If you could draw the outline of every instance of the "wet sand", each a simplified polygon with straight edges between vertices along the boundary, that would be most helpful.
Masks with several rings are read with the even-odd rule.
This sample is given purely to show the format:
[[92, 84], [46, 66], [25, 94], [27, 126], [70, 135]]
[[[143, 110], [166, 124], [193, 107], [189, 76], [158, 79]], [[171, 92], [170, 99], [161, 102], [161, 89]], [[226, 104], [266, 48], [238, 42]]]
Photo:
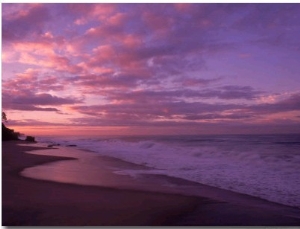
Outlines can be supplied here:
[[[203, 225], [208, 226], [300, 226], [300, 218], [294, 217], [299, 210], [280, 205], [276, 211], [272, 211], [275, 205], [266, 203], [263, 208], [258, 205], [250, 205], [243, 201], [235, 202], [228, 198], [222, 198], [229, 194], [223, 196], [218, 194], [219, 198], [213, 195], [209, 198], [210, 194], [200, 196], [196, 196], [171, 193], [171, 187], [162, 185], [167, 181], [173, 185], [184, 182], [179, 179], [160, 176], [146, 176], [135, 179], [129, 176], [116, 174], [116, 167], [123, 168], [128, 167], [138, 169], [150, 169], [144, 166], [134, 165], [106, 157], [97, 157], [97, 164], [101, 164], [101, 169], [94, 172], [98, 175], [100, 170], [102, 184], [91, 185], [73, 182], [84, 173], [82, 167], [74, 169], [74, 165], [79, 166], [84, 164], [88, 158], [83, 159], [80, 155], [72, 157], [67, 154], [63, 156], [55, 156], [55, 149], [44, 148], [45, 155], [26, 154], [25, 151], [37, 150], [36, 144], [17, 145], [25, 142], [2, 142], [2, 225], [7, 226], [130, 226], [140, 225], [145, 226]], [[55, 166], [56, 162], [61, 163], [61, 167], [65, 168], [67, 162], [72, 170], [68, 170], [74, 180], [69, 183], [61, 183], [50, 180], [41, 180], [25, 177], [20, 175], [25, 168], [34, 168], [38, 165]], [[56, 177], [62, 180], [63, 174], [56, 170]], [[41, 173], [43, 169], [41, 166], [37, 173]], [[248, 202], [256, 202], [249, 197]], [[266, 205], [270, 206], [270, 210], [266, 210]], [[48, 156], [49, 152], [54, 156]], [[69, 180], [69, 176], [63, 179]], [[96, 180], [93, 176], [90, 180]], [[83, 180], [87, 178], [83, 176]], [[59, 182], [67, 182], [63, 180]]]

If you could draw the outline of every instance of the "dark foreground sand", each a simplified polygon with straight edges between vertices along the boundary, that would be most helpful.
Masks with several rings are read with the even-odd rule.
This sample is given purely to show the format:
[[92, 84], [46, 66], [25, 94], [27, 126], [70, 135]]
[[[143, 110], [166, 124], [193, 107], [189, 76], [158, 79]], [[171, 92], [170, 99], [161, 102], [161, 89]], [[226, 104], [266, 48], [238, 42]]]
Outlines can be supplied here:
[[125, 190], [114, 188], [59, 183], [50, 181], [37, 180], [20, 176], [20, 172], [25, 168], [60, 160], [75, 160], [71, 158], [28, 154], [23, 152], [38, 149], [30, 144], [26, 146], [18, 146], [19, 142], [2, 142], [2, 226], [108, 226], [131, 226], [135, 225], [150, 226], [158, 225], [163, 226], [185, 225], [228, 226], [236, 225], [241, 226], [300, 226], [300, 218], [287, 216], [287, 214], [278, 214], [273, 211], [267, 211], [263, 208], [237, 204], [208, 198], [161, 193], [132, 190]]

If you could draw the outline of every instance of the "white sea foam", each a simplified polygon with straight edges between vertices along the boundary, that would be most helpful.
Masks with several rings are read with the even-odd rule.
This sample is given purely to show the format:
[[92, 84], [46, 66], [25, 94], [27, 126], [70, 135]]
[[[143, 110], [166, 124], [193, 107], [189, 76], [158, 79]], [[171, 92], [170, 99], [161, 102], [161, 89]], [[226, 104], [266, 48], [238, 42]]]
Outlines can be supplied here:
[[63, 145], [74, 144], [83, 149], [87, 149], [100, 154], [115, 157], [120, 159], [138, 164], [146, 165], [154, 169], [145, 171], [131, 170], [123, 170], [118, 173], [127, 174], [134, 176], [140, 172], [145, 173], [162, 174], [181, 178], [225, 189], [247, 194], [287, 205], [300, 207], [300, 181], [299, 177], [300, 171], [300, 145], [299, 136], [222, 136], [208, 137], [190, 136], [162, 138], [155, 137], [139, 138], [74, 138], [55, 140]]

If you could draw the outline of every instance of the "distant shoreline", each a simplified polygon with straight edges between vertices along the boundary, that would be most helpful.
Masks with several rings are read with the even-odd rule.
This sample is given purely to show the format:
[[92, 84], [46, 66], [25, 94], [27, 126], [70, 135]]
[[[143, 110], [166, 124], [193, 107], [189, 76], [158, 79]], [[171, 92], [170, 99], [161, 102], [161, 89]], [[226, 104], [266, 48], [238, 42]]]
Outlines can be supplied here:
[[[47, 150], [52, 149], [47, 147], [41, 148], [33, 147], [33, 144], [20, 141], [2, 142], [2, 156], [3, 166], [2, 170], [3, 196], [2, 210], [3, 214], [3, 226], [37, 226], [99, 226], [103, 225], [124, 226], [142, 225], [146, 226], [159, 225], [184, 225], [229, 226], [236, 225], [240, 226], [255, 225], [259, 226], [300, 225], [300, 219], [279, 215], [259, 209], [222, 202], [207, 198], [187, 196], [176, 194], [168, 194], [131, 190], [121, 190], [117, 188], [101, 187], [68, 184], [49, 181], [32, 179], [20, 176], [19, 173], [25, 168], [51, 162], [74, 159], [64, 155], [63, 157], [28, 154], [23, 152], [40, 149]], [[125, 178], [117, 175], [110, 176], [108, 170], [102, 174], [113, 179], [117, 177]], [[105, 165], [118, 162], [107, 159], [102, 161]], [[27, 146], [19, 146], [20, 143]], [[131, 182], [130, 178], [125, 182]]]

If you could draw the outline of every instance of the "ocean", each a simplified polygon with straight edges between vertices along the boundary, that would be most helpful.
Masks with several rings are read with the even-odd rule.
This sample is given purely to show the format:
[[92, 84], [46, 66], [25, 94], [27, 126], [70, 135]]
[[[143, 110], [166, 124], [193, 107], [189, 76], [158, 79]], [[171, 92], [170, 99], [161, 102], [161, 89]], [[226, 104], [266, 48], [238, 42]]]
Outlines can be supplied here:
[[71, 145], [75, 144], [78, 148], [94, 152], [95, 153], [120, 159], [137, 164], [145, 165], [151, 168], [150, 170], [124, 169], [121, 174], [126, 174], [134, 177], [139, 173], [159, 174], [183, 179], [257, 197], [274, 202], [296, 207], [300, 207], [300, 134], [288, 134], [284, 135], [214, 135], [156, 136], [76, 136], [64, 137], [44, 136], [35, 138], [40, 142], [59, 144], [63, 146]]

